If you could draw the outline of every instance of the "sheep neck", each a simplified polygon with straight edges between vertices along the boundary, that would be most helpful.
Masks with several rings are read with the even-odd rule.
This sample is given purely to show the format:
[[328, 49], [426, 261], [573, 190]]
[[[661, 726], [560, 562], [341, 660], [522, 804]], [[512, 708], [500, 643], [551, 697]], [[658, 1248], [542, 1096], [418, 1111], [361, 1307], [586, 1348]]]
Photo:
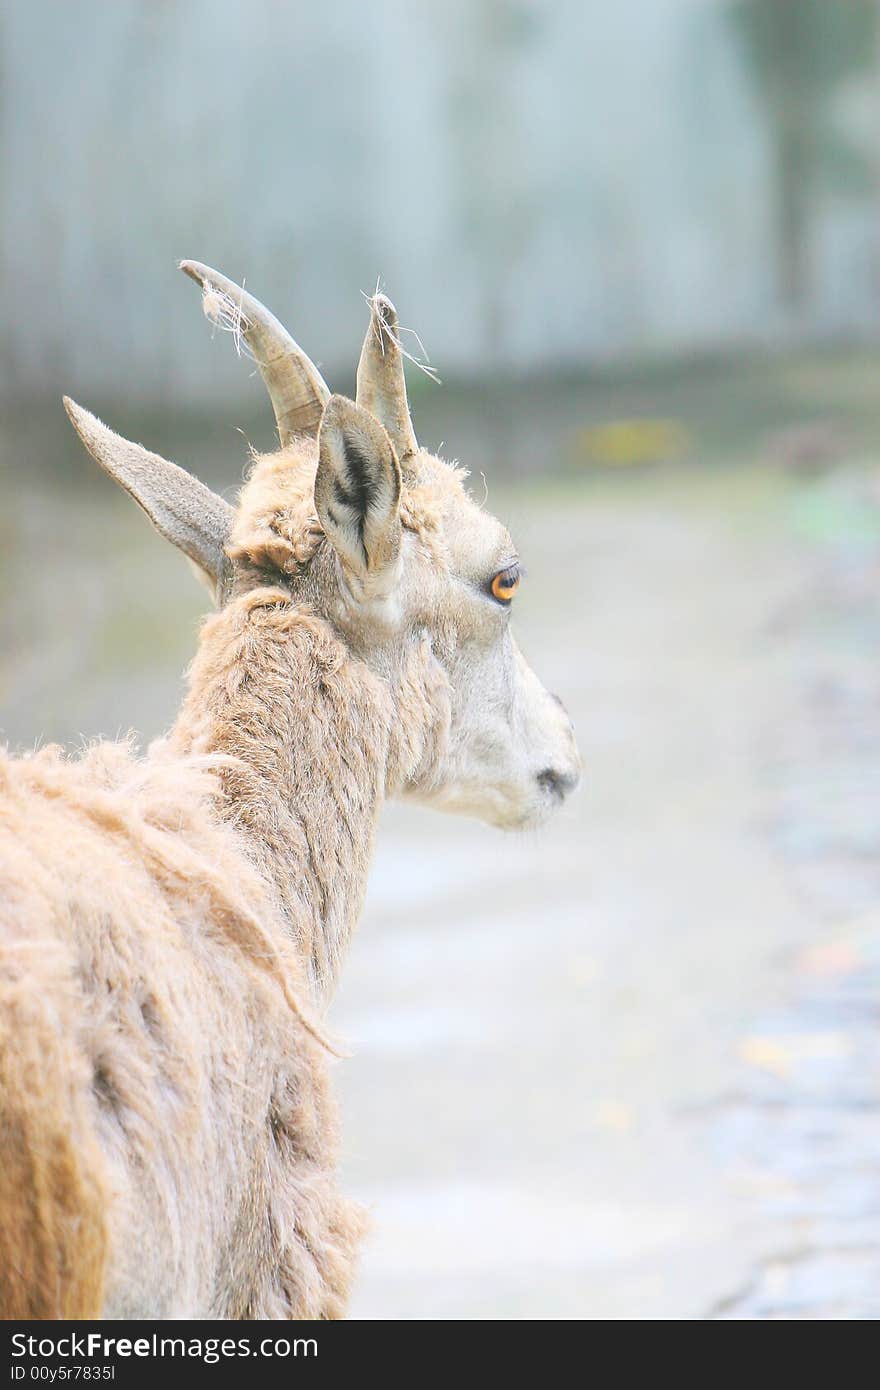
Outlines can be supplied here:
[[335, 986], [342, 961], [362, 907], [379, 811], [384, 798], [390, 739], [389, 696], [382, 683], [350, 655], [326, 623], [294, 607], [280, 590], [255, 590], [206, 620], [183, 707], [169, 739], [178, 755], [217, 755], [223, 791], [219, 813], [242, 837], [244, 849], [270, 887], [288, 929], [307, 962], [317, 1000], [326, 1000]]

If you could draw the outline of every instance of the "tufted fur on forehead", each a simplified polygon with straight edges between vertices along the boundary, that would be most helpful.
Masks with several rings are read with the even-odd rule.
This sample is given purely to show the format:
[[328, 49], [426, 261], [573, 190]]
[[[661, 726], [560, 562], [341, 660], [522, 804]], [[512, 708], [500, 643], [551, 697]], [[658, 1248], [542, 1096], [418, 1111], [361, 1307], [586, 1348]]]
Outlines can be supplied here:
[[[271, 571], [293, 576], [305, 570], [325, 537], [314, 504], [314, 486], [318, 459], [316, 442], [303, 437], [278, 452], [254, 456], [253, 467], [240, 495], [227, 552], [232, 560], [262, 572]], [[438, 564], [445, 565], [449, 559], [443, 535], [443, 521], [459, 500], [465, 500], [467, 471], [423, 450], [406, 459], [400, 505], [400, 520], [406, 529], [416, 534]]]

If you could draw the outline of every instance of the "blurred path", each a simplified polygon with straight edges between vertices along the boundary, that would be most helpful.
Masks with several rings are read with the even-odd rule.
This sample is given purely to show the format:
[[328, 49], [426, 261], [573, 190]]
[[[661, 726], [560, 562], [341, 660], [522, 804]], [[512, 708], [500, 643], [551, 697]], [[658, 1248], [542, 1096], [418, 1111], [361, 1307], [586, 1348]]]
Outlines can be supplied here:
[[[348, 1185], [374, 1208], [375, 1226], [352, 1311], [358, 1317], [655, 1317], [753, 1316], [768, 1276], [803, 1246], [814, 1199], [774, 1201], [798, 1187], [789, 1160], [815, 1151], [808, 1116], [781, 1117], [805, 1069], [825, 1093], [846, 1065], [865, 1066], [858, 1085], [876, 1092], [878, 1077], [842, 1034], [839, 1008], [805, 1024], [801, 962], [835, 925], [806, 895], [774, 832], [780, 801], [780, 749], [810, 746], [810, 711], [803, 684], [828, 653], [820, 638], [801, 631], [819, 575], [818, 556], [791, 531], [789, 487], [750, 472], [711, 478], [683, 474], [596, 487], [591, 498], [519, 498], [511, 523], [531, 573], [518, 615], [521, 641], [549, 686], [563, 693], [579, 726], [588, 782], [571, 809], [539, 836], [506, 838], [483, 828], [397, 807], [388, 815], [366, 913], [333, 1018], [355, 1055], [341, 1070]], [[840, 1305], [833, 1261], [814, 1279], [819, 1303]], [[876, 1133], [876, 1108], [855, 1143], [862, 1159]], [[764, 1132], [768, 1084], [775, 1089], [775, 1130]], [[862, 1265], [846, 1285], [851, 1303]]]

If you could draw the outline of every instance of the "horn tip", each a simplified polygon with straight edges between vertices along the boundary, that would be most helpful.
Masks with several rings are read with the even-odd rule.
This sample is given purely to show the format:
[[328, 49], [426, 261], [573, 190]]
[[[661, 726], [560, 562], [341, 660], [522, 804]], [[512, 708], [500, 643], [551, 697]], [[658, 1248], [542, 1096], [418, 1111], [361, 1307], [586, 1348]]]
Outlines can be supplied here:
[[397, 324], [397, 313], [393, 302], [384, 293], [376, 292], [369, 300], [372, 317], [382, 326], [394, 329]]
[[198, 262], [190, 260], [181, 260], [178, 264], [178, 269], [180, 270], [200, 285], [204, 285], [207, 273], [207, 267]]

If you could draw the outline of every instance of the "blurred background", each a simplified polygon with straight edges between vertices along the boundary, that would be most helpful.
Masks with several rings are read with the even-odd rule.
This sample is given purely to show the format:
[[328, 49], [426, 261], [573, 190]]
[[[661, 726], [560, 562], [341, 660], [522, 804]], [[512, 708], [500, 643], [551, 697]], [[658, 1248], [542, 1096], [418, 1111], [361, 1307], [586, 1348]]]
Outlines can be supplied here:
[[346, 1185], [375, 1212], [352, 1314], [364, 1318], [856, 1318], [880, 1316], [880, 842], [880, 617], [880, 6], [873, 0], [470, 0], [307, 4], [244, 0], [7, 0], [0, 13], [0, 301], [0, 736], [17, 748], [137, 729], [146, 742], [172, 720], [204, 603], [188, 572], [79, 448], [59, 407], [62, 390], [233, 497], [253, 445], [272, 446], [272, 412], [251, 364], [202, 318], [196, 289], [174, 270], [181, 256], [212, 263], [266, 301], [319, 363], [334, 389], [351, 393], [369, 293], [381, 279], [444, 385], [413, 369], [410, 398], [420, 441], [470, 466], [476, 494], [510, 524], [530, 573], [517, 602], [518, 636], [545, 682], [563, 695], [577, 722], [587, 776], [578, 798], [540, 835], [507, 838], [478, 825], [388, 808], [367, 908], [331, 1019], [354, 1055], [339, 1067]]

